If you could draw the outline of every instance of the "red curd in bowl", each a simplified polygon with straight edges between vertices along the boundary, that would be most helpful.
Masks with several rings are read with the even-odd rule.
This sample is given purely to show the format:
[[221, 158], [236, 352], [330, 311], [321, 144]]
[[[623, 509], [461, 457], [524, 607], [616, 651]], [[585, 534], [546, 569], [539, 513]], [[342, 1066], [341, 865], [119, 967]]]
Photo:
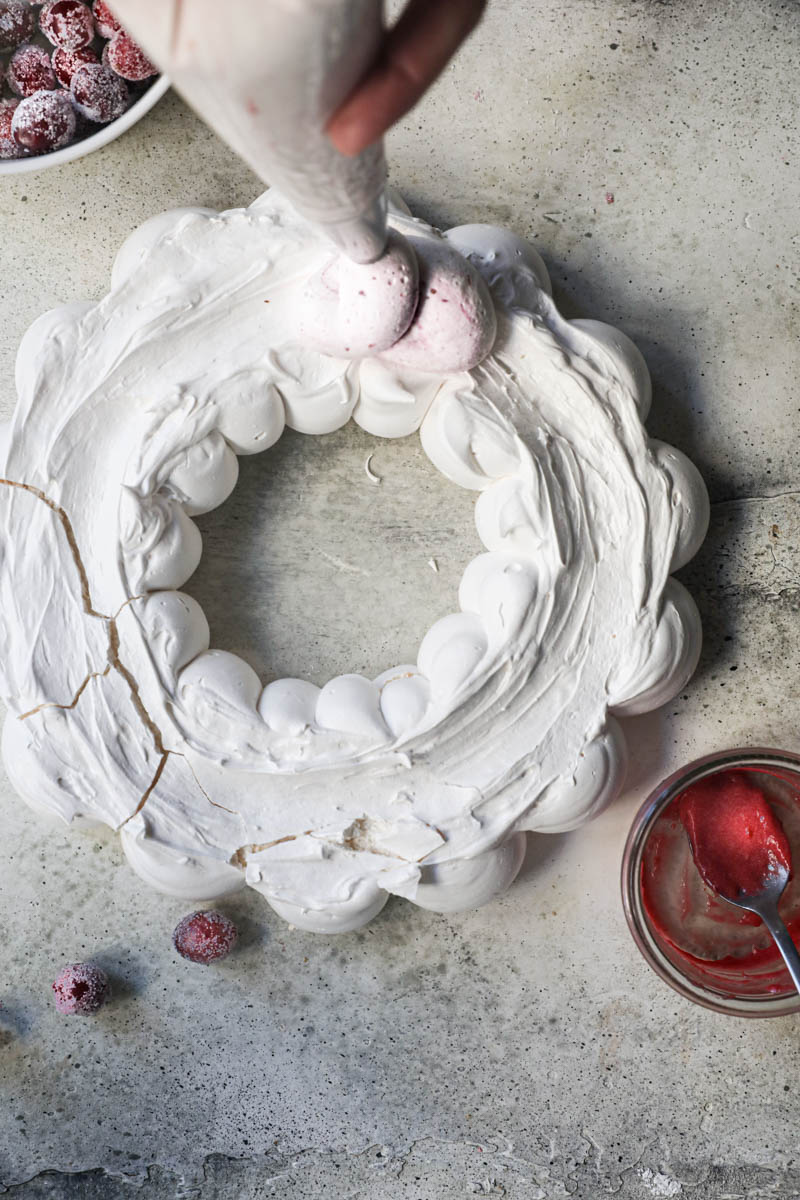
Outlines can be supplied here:
[[765, 792], [750, 772], [743, 769], [717, 772], [691, 785], [678, 799], [678, 816], [687, 834], [699, 874], [710, 888], [724, 899], [738, 900], [761, 892], [780, 876], [785, 874], [784, 886], [791, 873], [791, 850], [787, 836]]
[[[635, 820], [625, 848], [622, 881], [624, 907], [633, 936], [651, 966], [681, 994], [718, 1011], [754, 1016], [773, 1015], [800, 1010], [800, 998], [766, 927], [757, 916], [728, 903], [705, 881], [697, 864], [709, 880], [730, 893], [757, 890], [765, 876], [788, 859], [800, 865], [800, 756], [788, 752], [755, 749], [727, 751], [693, 762], [663, 782], [647, 799]], [[795, 943], [800, 945], [800, 871], [790, 877], [778, 909]], [[695, 863], [689, 833], [698, 854]]]

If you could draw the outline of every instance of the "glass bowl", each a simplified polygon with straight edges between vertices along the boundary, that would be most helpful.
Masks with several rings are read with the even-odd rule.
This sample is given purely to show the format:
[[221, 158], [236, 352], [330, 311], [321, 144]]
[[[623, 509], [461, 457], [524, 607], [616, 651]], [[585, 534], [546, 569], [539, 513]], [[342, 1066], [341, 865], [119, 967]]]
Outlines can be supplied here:
[[[706, 969], [699, 960], [675, 950], [650, 919], [643, 896], [642, 879], [645, 850], [655, 825], [669, 804], [693, 783], [723, 770], [740, 769], [750, 772], [768, 796], [780, 794], [784, 803], [800, 806], [800, 755], [786, 751], [764, 748], [739, 748], [714, 753], [689, 763], [664, 780], [649, 796], [637, 813], [627, 839], [623, 856], [621, 882], [623, 907], [633, 938], [647, 962], [660, 977], [684, 997], [716, 1012], [747, 1017], [780, 1016], [800, 1011], [800, 996], [794, 989], [775, 991], [764, 972], [740, 973], [743, 981], [738, 987], [735, 974], [728, 979], [708, 977], [715, 973], [713, 963]], [[800, 862], [800, 846], [792, 845], [795, 860]]]

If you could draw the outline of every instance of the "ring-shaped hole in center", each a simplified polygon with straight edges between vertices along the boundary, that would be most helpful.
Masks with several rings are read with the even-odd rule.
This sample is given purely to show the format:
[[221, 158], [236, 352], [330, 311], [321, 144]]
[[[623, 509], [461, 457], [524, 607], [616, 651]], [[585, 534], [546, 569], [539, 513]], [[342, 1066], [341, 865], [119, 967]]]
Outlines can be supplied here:
[[216, 510], [195, 519], [203, 537], [203, 558], [184, 589], [200, 603], [210, 624], [212, 647], [233, 652], [249, 663], [265, 683], [281, 677], [303, 678], [320, 685], [336, 675], [353, 672], [372, 678], [389, 667], [415, 661], [422, 637], [436, 620], [458, 609], [458, 584], [469, 560], [484, 551], [475, 529], [474, 506], [477, 495], [446, 480], [426, 457], [417, 434], [394, 440], [375, 438], [351, 422], [331, 435], [302, 435], [287, 429], [276, 445], [264, 453], [240, 458], [240, 478], [230, 498]]

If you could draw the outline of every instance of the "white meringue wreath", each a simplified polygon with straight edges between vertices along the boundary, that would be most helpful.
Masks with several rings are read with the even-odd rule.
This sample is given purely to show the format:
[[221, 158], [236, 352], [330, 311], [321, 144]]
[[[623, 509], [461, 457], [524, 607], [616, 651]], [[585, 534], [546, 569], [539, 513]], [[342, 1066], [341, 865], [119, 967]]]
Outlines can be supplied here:
[[[694, 602], [669, 573], [691, 558], [705, 535], [709, 504], [698, 472], [682, 454], [645, 436], [650, 381], [642, 357], [627, 337], [604, 324], [562, 320], [553, 303], [543, 262], [532, 247], [500, 229], [466, 225], [442, 236], [394, 203], [391, 224], [421, 260], [432, 333], [377, 355], [364, 321], [342, 319], [342, 298], [351, 284], [325, 244], [273, 190], [246, 211], [181, 210], [149, 221], [127, 241], [115, 263], [110, 294], [97, 304], [73, 305], [42, 316], [25, 335], [17, 362], [18, 405], [0, 445], [0, 686], [8, 708], [2, 748], [9, 776], [26, 802], [68, 820], [100, 821], [118, 830], [131, 865], [148, 883], [178, 896], [211, 900], [249, 883], [287, 920], [312, 930], [351, 930], [372, 918], [391, 893], [440, 912], [482, 904], [509, 884], [521, 864], [527, 830], [565, 831], [595, 815], [619, 792], [625, 772], [625, 742], [615, 717], [655, 709], [684, 687], [698, 660], [701, 630]], [[319, 688], [302, 680], [261, 681], [241, 658], [211, 648], [204, 612], [181, 588], [200, 561], [201, 539], [192, 517], [221, 503], [237, 483], [237, 455], [266, 451], [288, 426], [310, 434], [332, 431], [351, 418], [373, 435], [398, 438], [419, 429], [424, 450], [445, 477], [477, 492], [476, 524], [486, 551], [467, 565], [453, 612], [424, 634], [416, 663], [392, 667], [374, 680], [346, 674]], [[461, 279], [464, 329], [432, 297]], [[470, 371], [462, 370], [460, 334], [477, 332], [468, 353], [492, 351]]]

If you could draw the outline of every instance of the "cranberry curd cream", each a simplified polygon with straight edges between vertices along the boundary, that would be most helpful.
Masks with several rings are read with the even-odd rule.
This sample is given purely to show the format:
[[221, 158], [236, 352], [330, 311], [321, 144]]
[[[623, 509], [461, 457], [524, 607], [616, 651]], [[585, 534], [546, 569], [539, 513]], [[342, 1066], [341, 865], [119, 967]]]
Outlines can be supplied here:
[[[791, 870], [792, 850], [800, 854], [800, 796], [795, 783], [777, 770], [745, 767], [713, 773], [693, 784], [667, 806], [654, 825], [645, 846], [642, 863], [642, 898], [649, 923], [664, 953], [696, 982], [743, 995], [794, 991], [792, 982], [769, 932], [757, 915], [727, 902], [723, 897], [743, 898], [760, 890], [778, 870]], [[779, 911], [795, 943], [800, 945], [800, 882], [792, 875], [779, 903]]]
[[742, 771], [729, 771], [708, 777], [691, 786], [680, 798], [679, 815], [689, 838], [695, 863], [704, 881], [716, 892], [726, 898], [752, 895], [762, 890], [778, 873], [791, 871], [791, 852], [785, 833], [763, 792]]

